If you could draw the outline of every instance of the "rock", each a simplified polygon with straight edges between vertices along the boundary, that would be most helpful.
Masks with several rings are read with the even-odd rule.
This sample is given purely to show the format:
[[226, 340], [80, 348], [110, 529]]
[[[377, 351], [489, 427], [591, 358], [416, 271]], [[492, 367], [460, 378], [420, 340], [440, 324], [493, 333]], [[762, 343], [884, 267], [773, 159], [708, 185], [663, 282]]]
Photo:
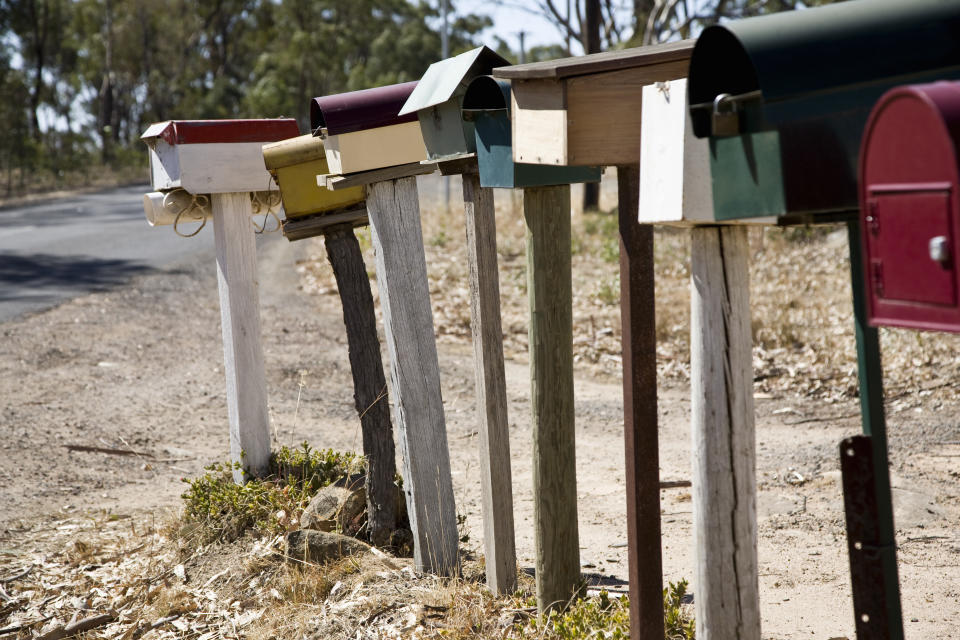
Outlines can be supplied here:
[[356, 533], [363, 524], [366, 507], [366, 493], [361, 479], [359, 483], [351, 481], [337, 482], [321, 489], [307, 506], [300, 518], [301, 528], [323, 531], [338, 531], [351, 534]]
[[313, 530], [302, 529], [287, 533], [285, 540], [284, 556], [287, 562], [294, 561], [300, 561], [314, 563], [320, 563], [341, 558], [345, 556], [362, 554], [371, 550], [370, 546], [363, 542], [354, 538], [336, 533]]

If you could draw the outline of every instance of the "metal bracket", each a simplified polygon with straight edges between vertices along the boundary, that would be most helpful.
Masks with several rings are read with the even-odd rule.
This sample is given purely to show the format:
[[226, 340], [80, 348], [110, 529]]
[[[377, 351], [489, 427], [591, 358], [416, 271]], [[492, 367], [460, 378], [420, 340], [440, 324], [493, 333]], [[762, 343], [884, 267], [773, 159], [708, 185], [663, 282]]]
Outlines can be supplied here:
[[892, 545], [880, 545], [880, 537], [871, 437], [864, 434], [844, 439], [840, 445], [840, 452], [852, 590], [857, 640], [887, 640], [891, 638], [885, 600], [882, 557], [893, 549]]

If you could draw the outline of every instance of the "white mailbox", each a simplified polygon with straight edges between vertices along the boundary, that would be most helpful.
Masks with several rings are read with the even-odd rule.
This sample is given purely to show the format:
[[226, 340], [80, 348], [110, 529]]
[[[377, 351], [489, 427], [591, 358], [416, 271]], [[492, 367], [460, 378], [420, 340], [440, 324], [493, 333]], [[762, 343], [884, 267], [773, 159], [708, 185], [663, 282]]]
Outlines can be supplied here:
[[[687, 101], [687, 78], [646, 85], [642, 88], [640, 170], [640, 187], [638, 219], [642, 223], [671, 224], [689, 226], [706, 224], [729, 223], [716, 219], [714, 210], [709, 140], [694, 137]], [[736, 221], [766, 224], [775, 223], [775, 218], [755, 218]]]
[[294, 119], [280, 119], [167, 121], [151, 125], [141, 137], [149, 148], [151, 182], [155, 192], [181, 188], [192, 194], [203, 194], [264, 191], [271, 189], [272, 180], [264, 165], [262, 151], [263, 144], [299, 136], [299, 129]]

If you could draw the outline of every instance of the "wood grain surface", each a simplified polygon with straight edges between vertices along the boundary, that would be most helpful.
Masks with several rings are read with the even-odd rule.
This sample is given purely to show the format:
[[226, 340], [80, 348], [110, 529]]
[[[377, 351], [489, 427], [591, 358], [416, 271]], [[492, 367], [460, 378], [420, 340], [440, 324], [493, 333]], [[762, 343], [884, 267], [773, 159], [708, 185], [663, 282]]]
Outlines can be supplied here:
[[341, 299], [354, 387], [355, 406], [361, 422], [363, 453], [367, 460], [368, 471], [366, 481], [368, 513], [368, 528], [372, 544], [379, 546], [387, 545], [391, 533], [396, 527], [395, 450], [387, 390], [376, 323], [375, 309], [368, 276], [360, 247], [351, 224], [343, 224], [327, 230], [324, 242], [328, 259], [333, 269]]
[[534, 517], [536, 558], [536, 586], [538, 607], [541, 611], [566, 605], [575, 592], [580, 576], [575, 451], [572, 338], [572, 298], [570, 186], [563, 186], [524, 189], [524, 213], [526, 224], [528, 297], [530, 313], [529, 332], [533, 434]]
[[418, 198], [415, 178], [410, 177], [391, 181], [375, 183], [369, 188], [367, 205], [376, 259], [376, 269], [390, 363], [396, 420], [404, 471], [404, 488], [415, 546], [414, 557], [417, 570], [452, 576], [458, 572], [458, 535], [436, 346], [423, 246]]
[[742, 227], [703, 226], [691, 229], [691, 410], [693, 449], [693, 506], [696, 559], [696, 635], [699, 640], [761, 640], [758, 587], [756, 492], [756, 466], [749, 291], [747, 230]]
[[212, 206], [221, 314], [231, 459], [242, 463], [243, 469], [234, 471], [235, 482], [242, 483], [246, 475], [263, 476], [269, 470], [270, 434], [261, 334], [255, 237], [251, 223], [252, 205], [249, 193], [212, 194]]
[[480, 458], [486, 574], [488, 587], [496, 593], [509, 594], [516, 590], [517, 582], [510, 451], [499, 290], [494, 199], [492, 190], [481, 188], [478, 174], [473, 173], [462, 176], [471, 300], [471, 322], [475, 359], [476, 388], [480, 442]]

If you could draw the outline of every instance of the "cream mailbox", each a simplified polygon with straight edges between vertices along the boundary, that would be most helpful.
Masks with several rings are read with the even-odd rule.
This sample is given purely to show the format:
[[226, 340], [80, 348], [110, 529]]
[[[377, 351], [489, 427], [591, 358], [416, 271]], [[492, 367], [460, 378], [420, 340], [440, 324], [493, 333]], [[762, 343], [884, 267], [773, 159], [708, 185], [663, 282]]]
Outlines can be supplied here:
[[419, 122], [415, 113], [397, 115], [418, 83], [414, 81], [406, 83], [314, 98], [311, 104], [311, 125], [314, 135], [322, 138], [330, 174], [343, 175], [420, 162], [427, 159]]
[[476, 151], [473, 122], [462, 117], [461, 111], [464, 95], [471, 80], [480, 75], [488, 75], [494, 67], [505, 66], [510, 63], [484, 45], [459, 55], [433, 64], [429, 67], [404, 105], [399, 116], [417, 113], [429, 161], [436, 162], [458, 158]]
[[320, 138], [309, 134], [266, 145], [262, 147], [263, 162], [279, 187], [285, 213], [283, 228], [284, 236], [291, 241], [319, 235], [329, 226], [343, 223], [366, 224], [365, 188], [361, 186], [335, 191], [319, 186], [317, 182], [317, 176], [329, 173], [323, 142]]
[[248, 474], [263, 475], [269, 470], [270, 436], [260, 325], [254, 230], [250, 218], [253, 213], [251, 194], [270, 189], [271, 178], [264, 166], [261, 149], [263, 144], [297, 136], [299, 132], [294, 119], [267, 119], [263, 120], [222, 120], [168, 121], [151, 125], [142, 136], [149, 149], [151, 182], [155, 193], [146, 195], [144, 202], [149, 221], [154, 214], [157, 224], [175, 223], [183, 214], [194, 219], [213, 219], [221, 313], [231, 458], [241, 466], [234, 471], [235, 482], [242, 483]]
[[686, 77], [692, 41], [686, 41], [597, 54], [553, 61], [500, 68], [492, 75], [511, 80], [513, 158], [517, 163], [588, 166], [635, 165], [641, 140], [640, 127], [641, 112], [635, 99], [625, 99], [625, 93], [632, 92], [638, 97], [643, 86], [661, 81]]

